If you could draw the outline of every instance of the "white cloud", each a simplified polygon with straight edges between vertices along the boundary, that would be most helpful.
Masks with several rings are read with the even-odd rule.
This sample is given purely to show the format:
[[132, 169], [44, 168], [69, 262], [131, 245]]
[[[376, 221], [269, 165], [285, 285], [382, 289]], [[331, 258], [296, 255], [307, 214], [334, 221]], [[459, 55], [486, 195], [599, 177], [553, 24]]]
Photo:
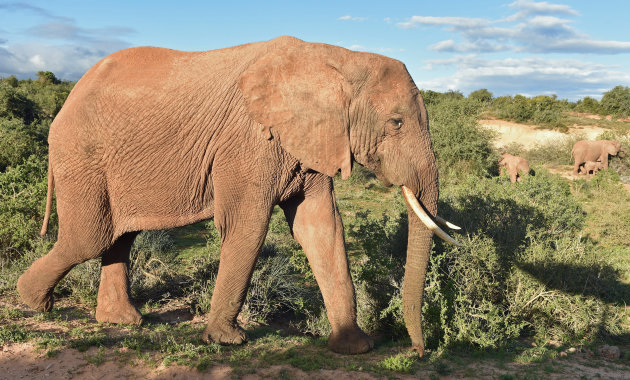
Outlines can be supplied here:
[[431, 50], [442, 52], [457, 52], [461, 53], [470, 52], [496, 52], [510, 50], [509, 46], [503, 44], [490, 42], [491, 41], [482, 41], [459, 43], [459, 44], [452, 40], [445, 40], [429, 46], [430, 51]]
[[45, 19], [43, 23], [27, 28], [25, 33], [36, 38], [38, 42], [24, 43], [17, 43], [0, 38], [0, 76], [16, 75], [21, 78], [31, 77], [38, 71], [44, 70], [54, 72], [56, 76], [62, 79], [77, 80], [93, 65], [101, 59], [115, 51], [131, 46], [124, 38], [128, 35], [134, 33], [133, 29], [124, 27], [84, 28], [77, 26], [72, 19], [55, 15], [45, 9], [23, 4], [12, 3], [0, 5], [0, 9], [13, 12], [28, 12], [33, 13]]
[[88, 46], [80, 46], [67, 44], [63, 45], [54, 45], [37, 43], [11, 45], [7, 47], [0, 47], [0, 77], [6, 77], [10, 75], [15, 75], [21, 78], [31, 77], [38, 71], [44, 70], [53, 72], [58, 77], [62, 79], [77, 80], [92, 66], [111, 52]]
[[354, 44], [350, 46], [349, 45], [348, 49], [353, 50], [365, 50], [367, 49], [363, 46], [359, 44]]
[[347, 15], [337, 18], [339, 19], [336, 20], [351, 21], [364, 21], [368, 18], [364, 17], [359, 17]]
[[607, 41], [595, 40], [572, 27], [573, 20], [556, 16], [556, 15], [579, 16], [577, 12], [567, 5], [521, 0], [510, 4], [510, 7], [517, 9], [517, 13], [507, 18], [494, 20], [479, 18], [453, 17], [413, 16], [406, 21], [397, 23], [400, 28], [407, 29], [415, 28], [419, 26], [432, 27], [438, 27], [455, 33], [461, 36], [464, 41], [458, 41], [451, 39], [439, 42], [430, 46], [431, 50], [446, 52], [475, 52], [480, 53], [510, 50], [517, 52], [557, 53], [589, 53], [612, 54], [626, 53], [630, 52], [630, 41]]
[[466, 93], [481, 88], [487, 88], [494, 92], [496, 96], [509, 94], [514, 95], [514, 89], [518, 89], [519, 93], [529, 96], [544, 94], [560, 94], [564, 97], [574, 100], [588, 96], [598, 97], [603, 92], [608, 90], [621, 83], [630, 84], [630, 75], [619, 71], [616, 67], [578, 60], [568, 59], [547, 59], [536, 57], [530, 57], [522, 59], [508, 58], [500, 60], [484, 59], [474, 55], [469, 55], [440, 60], [430, 60], [424, 69], [430, 70], [446, 66], [456, 66], [456, 74], [446, 77], [416, 81], [420, 87], [437, 91], [460, 90]]
[[412, 16], [408, 21], [396, 23], [400, 27], [406, 29], [416, 28], [420, 25], [430, 25], [449, 26], [454, 29], [465, 28], [472, 28], [481, 27], [489, 24], [489, 20], [473, 18], [457, 17], [443, 17], [421, 16]]
[[550, 4], [546, 2], [536, 2], [529, 0], [518, 0], [508, 5], [519, 10], [517, 13], [507, 18], [508, 21], [513, 21], [526, 18], [532, 15], [561, 14], [572, 16], [577, 16], [580, 14], [568, 5], [560, 4]]

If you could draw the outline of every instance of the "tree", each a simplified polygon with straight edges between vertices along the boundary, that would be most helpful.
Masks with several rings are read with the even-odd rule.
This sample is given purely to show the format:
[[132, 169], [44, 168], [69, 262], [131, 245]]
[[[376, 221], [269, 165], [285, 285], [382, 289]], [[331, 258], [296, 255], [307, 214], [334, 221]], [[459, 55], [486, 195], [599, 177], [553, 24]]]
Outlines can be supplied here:
[[630, 88], [625, 86], [620, 85], [607, 92], [605, 92], [600, 103], [601, 106], [606, 113], [618, 117], [623, 117], [630, 116]]
[[488, 104], [492, 101], [493, 97], [493, 93], [488, 90], [484, 88], [485, 89], [481, 89], [471, 92], [468, 96], [469, 99], [476, 100], [484, 104]]
[[37, 74], [39, 82], [45, 84], [59, 84], [60, 82], [57, 78], [52, 72], [48, 71], [39, 71]]

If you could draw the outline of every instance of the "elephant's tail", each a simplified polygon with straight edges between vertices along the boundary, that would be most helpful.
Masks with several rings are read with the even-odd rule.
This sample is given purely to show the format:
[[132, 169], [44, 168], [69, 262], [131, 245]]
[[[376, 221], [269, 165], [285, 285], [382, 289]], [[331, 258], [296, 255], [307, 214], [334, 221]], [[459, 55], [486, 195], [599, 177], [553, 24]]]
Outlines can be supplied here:
[[45, 214], [42, 228], [39, 234], [43, 237], [46, 234], [52, 206], [52, 202], [54, 187], [54, 179], [53, 175], [52, 166], [49, 158], [48, 173], [48, 182], [47, 197]]

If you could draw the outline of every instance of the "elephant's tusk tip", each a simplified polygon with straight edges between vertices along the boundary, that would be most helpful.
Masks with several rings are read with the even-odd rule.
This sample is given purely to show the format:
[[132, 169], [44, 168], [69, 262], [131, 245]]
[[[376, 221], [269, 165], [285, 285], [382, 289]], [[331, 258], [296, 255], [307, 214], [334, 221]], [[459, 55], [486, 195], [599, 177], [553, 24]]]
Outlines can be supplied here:
[[436, 216], [435, 219], [437, 222], [451, 229], [456, 230], [461, 230], [461, 227], [458, 226], [438, 216]]

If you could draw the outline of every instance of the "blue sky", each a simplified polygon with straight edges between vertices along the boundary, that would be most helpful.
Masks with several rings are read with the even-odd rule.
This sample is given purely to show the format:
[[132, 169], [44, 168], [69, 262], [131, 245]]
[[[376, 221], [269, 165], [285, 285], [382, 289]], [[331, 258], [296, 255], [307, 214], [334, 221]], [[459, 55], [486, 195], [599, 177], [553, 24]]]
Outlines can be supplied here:
[[32, 77], [40, 70], [52, 71], [62, 79], [77, 80], [89, 67], [108, 54], [127, 47], [149, 45], [184, 50], [207, 50], [290, 35], [309, 41], [333, 44], [356, 50], [375, 52], [403, 61], [419, 87], [438, 91], [457, 90], [466, 94], [479, 88], [488, 88], [495, 96], [519, 94], [527, 95], [552, 94], [572, 100], [590, 96], [598, 98], [616, 85], [630, 85], [630, 0], [575, 1], [494, 0], [472, 1], [271, 1], [190, 1], [130, 0], [92, 1], [84, 0], [10, 1], [0, 0], [0, 77], [15, 75], [21, 78]]

